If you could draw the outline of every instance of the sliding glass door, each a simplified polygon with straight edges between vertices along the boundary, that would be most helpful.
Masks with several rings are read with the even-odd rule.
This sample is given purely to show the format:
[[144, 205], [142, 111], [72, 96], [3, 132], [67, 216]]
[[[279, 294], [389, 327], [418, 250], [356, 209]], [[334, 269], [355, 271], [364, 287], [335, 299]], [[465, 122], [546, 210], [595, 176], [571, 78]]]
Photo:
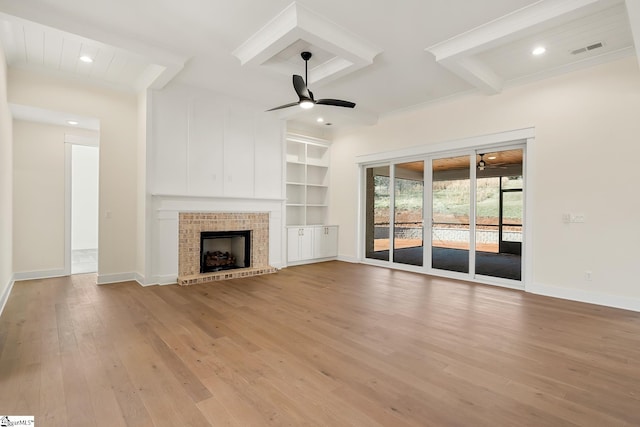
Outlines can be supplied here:
[[394, 165], [394, 188], [393, 197], [394, 201], [393, 248], [393, 261], [397, 263], [418, 266], [423, 266], [423, 215], [424, 193], [424, 161], [416, 161]]
[[518, 149], [482, 152], [477, 153], [476, 205], [476, 242], [475, 271], [477, 275], [521, 281], [522, 261], [521, 260], [523, 236], [523, 149]]
[[522, 256], [524, 221], [524, 206], [523, 147], [516, 146], [508, 149], [488, 149], [463, 151], [450, 156], [431, 156], [426, 160], [418, 158], [414, 160], [366, 167], [365, 210], [366, 214], [365, 237], [365, 258], [410, 268], [415, 271], [416, 267], [430, 273], [465, 279], [486, 278], [514, 281], [522, 281]]
[[365, 200], [366, 206], [365, 210], [366, 214], [365, 229], [365, 257], [369, 259], [388, 261], [390, 260], [390, 228], [391, 208], [390, 210], [391, 194], [390, 166], [367, 167], [365, 173], [366, 177]]
[[471, 210], [470, 177], [470, 155], [463, 155], [454, 157], [438, 158], [432, 160], [432, 180], [431, 251], [431, 268], [464, 273], [469, 273], [470, 220]]

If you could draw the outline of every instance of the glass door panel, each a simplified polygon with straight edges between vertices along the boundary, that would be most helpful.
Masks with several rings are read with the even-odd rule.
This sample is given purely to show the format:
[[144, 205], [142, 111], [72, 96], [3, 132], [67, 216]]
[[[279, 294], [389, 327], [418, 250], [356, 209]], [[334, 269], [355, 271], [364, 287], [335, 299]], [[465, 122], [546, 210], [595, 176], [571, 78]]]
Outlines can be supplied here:
[[469, 273], [470, 219], [470, 166], [471, 156], [467, 155], [456, 157], [442, 158], [432, 160], [432, 228], [431, 232], [432, 258], [432, 268], [463, 273]]
[[423, 215], [424, 193], [424, 161], [418, 161], [394, 165], [394, 179], [395, 183], [394, 190], [393, 261], [397, 263], [419, 266], [423, 266]]
[[379, 167], [370, 167], [366, 168], [366, 192], [365, 201], [366, 205], [365, 258], [389, 261], [390, 257], [390, 201], [391, 197], [390, 166], [381, 166]]
[[523, 149], [518, 149], [491, 152], [479, 152], [476, 157], [476, 241], [475, 274], [515, 280], [521, 280], [521, 258], [523, 207], [523, 182], [522, 173]]

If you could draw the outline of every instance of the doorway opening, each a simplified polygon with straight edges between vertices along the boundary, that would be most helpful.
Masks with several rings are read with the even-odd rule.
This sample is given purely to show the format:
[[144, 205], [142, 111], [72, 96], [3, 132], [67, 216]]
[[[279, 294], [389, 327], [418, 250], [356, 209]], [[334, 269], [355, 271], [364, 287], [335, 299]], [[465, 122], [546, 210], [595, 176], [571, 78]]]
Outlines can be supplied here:
[[96, 273], [98, 268], [98, 181], [99, 159], [99, 148], [95, 146], [76, 144], [70, 144], [70, 208], [70, 274]]

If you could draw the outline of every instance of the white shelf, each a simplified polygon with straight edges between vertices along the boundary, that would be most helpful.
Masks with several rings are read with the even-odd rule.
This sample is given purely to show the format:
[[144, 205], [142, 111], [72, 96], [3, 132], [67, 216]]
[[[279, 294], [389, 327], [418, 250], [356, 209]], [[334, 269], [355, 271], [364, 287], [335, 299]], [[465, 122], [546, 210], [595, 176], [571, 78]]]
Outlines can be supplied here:
[[286, 143], [286, 199], [287, 215], [286, 222], [287, 226], [314, 224], [319, 226], [327, 223], [328, 206], [329, 152], [329, 142], [313, 138], [289, 134]]

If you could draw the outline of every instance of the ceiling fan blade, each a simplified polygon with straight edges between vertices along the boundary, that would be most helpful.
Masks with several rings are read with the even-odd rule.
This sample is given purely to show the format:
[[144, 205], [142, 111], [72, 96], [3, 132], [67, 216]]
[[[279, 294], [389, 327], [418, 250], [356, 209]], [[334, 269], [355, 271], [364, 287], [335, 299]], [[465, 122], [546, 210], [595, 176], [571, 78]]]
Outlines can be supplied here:
[[343, 107], [348, 108], [354, 108], [356, 104], [352, 102], [348, 101], [333, 99], [321, 99], [316, 102], [316, 104], [323, 105], [327, 105]]
[[293, 75], [293, 84], [294, 88], [300, 99], [301, 100], [308, 99], [312, 99], [312, 97], [303, 79], [300, 75]]
[[267, 110], [265, 111], [272, 111], [286, 108], [299, 105], [299, 102], [293, 102], [295, 103], [291, 103], [283, 105]]

